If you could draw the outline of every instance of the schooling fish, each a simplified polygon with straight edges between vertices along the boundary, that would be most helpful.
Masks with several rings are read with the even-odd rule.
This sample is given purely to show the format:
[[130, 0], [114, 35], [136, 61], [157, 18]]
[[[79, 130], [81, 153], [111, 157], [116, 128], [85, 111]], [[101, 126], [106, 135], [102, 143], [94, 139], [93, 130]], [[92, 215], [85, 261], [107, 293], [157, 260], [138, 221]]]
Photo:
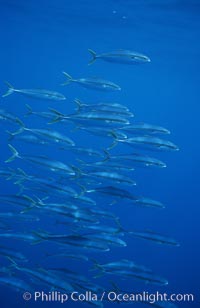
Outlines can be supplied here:
[[8, 91], [1, 97], [5, 97], [10, 95], [15, 92], [19, 93], [26, 96], [38, 99], [52, 100], [55, 101], [65, 100], [66, 98], [64, 95], [57, 92], [47, 90], [43, 89], [15, 89], [12, 85], [7, 82], [4, 82], [7, 84], [8, 88]]
[[57, 131], [53, 131], [48, 129], [41, 129], [29, 128], [25, 127], [25, 125], [21, 120], [17, 119], [17, 123], [22, 127], [20, 129], [13, 133], [8, 132], [13, 138], [14, 136], [24, 132], [25, 131], [27, 131], [46, 140], [52, 141], [56, 143], [64, 144], [70, 146], [75, 146], [75, 145], [74, 141]]
[[136, 237], [151, 241], [155, 242], [156, 243], [167, 245], [176, 246], [180, 246], [180, 245], [176, 240], [162, 235], [154, 232], [152, 231], [129, 231], [129, 234], [131, 234]]
[[87, 78], [73, 79], [70, 75], [65, 72], [62, 73], [67, 77], [67, 81], [61, 85], [68, 85], [69, 83], [74, 82], [86, 88], [97, 90], [108, 91], [117, 91], [121, 90], [121, 87], [118, 85], [110, 81], [109, 81], [94, 77]]
[[72, 167], [65, 164], [59, 161], [53, 160], [48, 159], [46, 156], [29, 156], [27, 155], [21, 156], [14, 147], [9, 144], [8, 146], [13, 154], [7, 161], [6, 159], [6, 163], [13, 161], [16, 157], [17, 158], [23, 159], [32, 163], [40, 166], [54, 172], [62, 173], [70, 175], [75, 175], [75, 173]]
[[121, 129], [128, 133], [136, 134], [140, 133], [143, 134], [170, 134], [170, 131], [167, 129], [163, 127], [146, 123], [134, 123], [134, 124], [127, 126], [126, 126], [122, 128]]
[[130, 260], [123, 259], [118, 261], [115, 261], [107, 263], [101, 264], [97, 262], [97, 261], [93, 259], [94, 264], [93, 269], [98, 269], [104, 272], [112, 272], [120, 270], [129, 270], [147, 272], [151, 273], [151, 270], [143, 266], [139, 265], [134, 262]]
[[101, 59], [107, 62], [119, 63], [124, 64], [135, 64], [151, 62], [150, 58], [147, 56], [143, 54], [133, 51], [127, 50], [123, 50], [123, 49], [111, 52], [99, 54], [95, 54], [97, 53], [91, 49], [88, 49], [88, 50], [92, 56], [92, 58], [90, 62], [89, 61], [89, 65], [93, 64], [97, 59]]
[[78, 110], [76, 111], [81, 112], [82, 110], [85, 111], [94, 111], [110, 113], [119, 115], [127, 117], [131, 117], [135, 116], [129, 111], [129, 109], [122, 105], [117, 103], [101, 103], [89, 105], [89, 104], [82, 103], [79, 99], [75, 99], [74, 102], [77, 104]]
[[156, 137], [148, 136], [136, 136], [134, 137], [121, 140], [117, 140], [116, 138], [116, 143], [117, 141], [125, 143], [129, 145], [136, 146], [143, 146], [147, 149], [152, 150], [167, 150], [176, 151], [180, 149], [177, 146], [171, 142], [167, 140], [161, 139]]
[[17, 119], [17, 117], [12, 114], [7, 112], [6, 110], [0, 109], [0, 121], [7, 121], [18, 124]]

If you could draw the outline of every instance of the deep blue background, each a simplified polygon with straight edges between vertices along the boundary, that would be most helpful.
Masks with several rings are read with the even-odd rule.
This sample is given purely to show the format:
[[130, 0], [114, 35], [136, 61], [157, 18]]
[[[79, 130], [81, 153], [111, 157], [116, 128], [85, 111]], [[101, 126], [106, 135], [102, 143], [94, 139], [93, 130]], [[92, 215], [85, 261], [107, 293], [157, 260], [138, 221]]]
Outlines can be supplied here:
[[[143, 210], [135, 213], [130, 206], [120, 212], [122, 221], [127, 228], [134, 226], [151, 229], [168, 234], [177, 239], [182, 245], [178, 248], [165, 247], [138, 240], [131, 240], [130, 246], [123, 252], [118, 252], [124, 257], [136, 260], [140, 264], [145, 264], [169, 279], [170, 285], [159, 290], [175, 293], [192, 293], [199, 297], [199, 261], [200, 257], [199, 246], [199, 160], [200, 154], [199, 131], [199, 108], [200, 30], [200, 2], [196, 0], [172, 0], [168, 1], [140, 0], [93, 1], [89, 0], [60, 1], [46, 0], [37, 1], [13, 0], [0, 0], [0, 39], [1, 43], [0, 54], [0, 90], [2, 94], [7, 90], [2, 81], [7, 80], [17, 88], [35, 88], [39, 87], [63, 92], [67, 98], [65, 102], [52, 103], [40, 101], [31, 101], [16, 94], [1, 100], [1, 107], [20, 116], [26, 112], [25, 104], [29, 103], [37, 110], [46, 110], [50, 105], [66, 113], [73, 111], [73, 100], [76, 96], [85, 101], [96, 101], [100, 100], [115, 101], [126, 105], [134, 112], [136, 120], [157, 124], [169, 128], [171, 132], [171, 140], [179, 146], [180, 151], [173, 153], [162, 153], [156, 156], [164, 159], [168, 165], [167, 169], [136, 172], [139, 189], [146, 195], [163, 202], [166, 206], [165, 211]], [[147, 54], [153, 60], [150, 64], [139, 66], [125, 66], [98, 61], [92, 66], [86, 65], [90, 58], [87, 48], [101, 52], [110, 51], [120, 48], [134, 50]], [[107, 94], [87, 91], [74, 85], [63, 88], [59, 86], [64, 81], [63, 70], [76, 77], [99, 76], [117, 83], [122, 87], [122, 92]], [[1, 307], [36, 307], [34, 303], [25, 304], [17, 293], [4, 287], [0, 296]], [[1, 124], [1, 137], [0, 142], [2, 167], [4, 160], [9, 156], [4, 132], [6, 128]], [[179, 307], [198, 307], [198, 303], [180, 303]], [[137, 289], [137, 282], [133, 281], [133, 285], [123, 284], [128, 290]], [[6, 183], [1, 182], [1, 192], [13, 188]], [[40, 303], [41, 307], [61, 306], [58, 304], [46, 304]], [[34, 127], [39, 120], [31, 117]], [[88, 137], [81, 141], [89, 146]], [[142, 285], [138, 290], [145, 290], [146, 286]], [[27, 151], [28, 146], [22, 146]]]

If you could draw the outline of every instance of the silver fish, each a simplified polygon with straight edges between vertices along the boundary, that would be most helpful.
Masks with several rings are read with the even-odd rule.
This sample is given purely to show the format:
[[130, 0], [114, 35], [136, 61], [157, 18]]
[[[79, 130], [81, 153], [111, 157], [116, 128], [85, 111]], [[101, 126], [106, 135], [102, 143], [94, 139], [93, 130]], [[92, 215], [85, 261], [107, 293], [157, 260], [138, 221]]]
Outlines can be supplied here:
[[115, 172], [91, 172], [85, 175], [91, 177], [96, 177], [102, 179], [102, 180], [106, 180], [115, 182], [120, 183], [124, 183], [130, 185], [136, 185], [136, 182], [132, 180], [132, 179], [128, 177]]
[[125, 64], [131, 64], [146, 63], [151, 62], [150, 58], [145, 55], [134, 51], [126, 50], [121, 49], [116, 51], [105, 53], [104, 53], [97, 55], [92, 49], [88, 49], [88, 50], [92, 56], [92, 58], [90, 62], [88, 63], [90, 64], [94, 63], [97, 59], [101, 59], [108, 62], [118, 63]]
[[1, 97], [5, 97], [10, 95], [15, 92], [32, 98], [48, 100], [56, 101], [65, 100], [66, 98], [64, 95], [57, 92], [41, 89], [15, 89], [10, 83], [6, 82], [6, 83], [8, 87], [8, 91]]
[[143, 206], [152, 207], [161, 208], [165, 208], [165, 207], [161, 202], [154, 200], [153, 200], [149, 198], [141, 197], [136, 200], [136, 204], [142, 205]]
[[77, 104], [78, 108], [77, 112], [88, 111], [94, 111], [110, 113], [119, 115], [127, 117], [131, 117], [135, 116], [130, 112], [129, 109], [124, 106], [120, 104], [114, 103], [107, 103], [89, 104], [82, 103], [79, 99], [75, 99], [74, 102]]
[[17, 117], [10, 113], [5, 110], [1, 109], [0, 110], [0, 121], [7, 121], [18, 124], [17, 119]]
[[155, 158], [147, 156], [148, 155], [142, 155], [137, 153], [125, 154], [111, 155], [107, 152], [105, 151], [108, 158], [112, 161], [126, 163], [130, 168], [133, 167], [133, 168], [137, 166], [152, 167], [156, 167], [165, 168], [166, 166], [167, 165], [163, 162]]
[[121, 90], [121, 87], [118, 85], [110, 81], [109, 81], [94, 77], [87, 78], [73, 79], [70, 75], [65, 72], [62, 73], [67, 77], [67, 81], [61, 85], [67, 85], [72, 82], [76, 83], [82, 86], [83, 87], [96, 90], [107, 91], [117, 91]]
[[154, 232], [152, 231], [129, 231], [129, 234], [131, 234], [136, 237], [152, 241], [156, 243], [168, 245], [173, 246], [180, 246], [180, 245], [177, 241], [173, 239], [162, 235]]
[[163, 127], [155, 125], [144, 123], [135, 123], [128, 126], [122, 127], [121, 129], [126, 132], [128, 133], [137, 134], [139, 133], [144, 134], [170, 134], [170, 131], [167, 129]]
[[18, 123], [21, 127], [20, 129], [13, 133], [8, 133], [13, 137], [16, 135], [23, 133], [25, 131], [31, 132], [33, 134], [40, 137], [40, 138], [44, 138], [46, 140], [52, 141], [56, 143], [63, 144], [69, 146], [75, 146], [75, 145], [74, 141], [57, 131], [53, 131], [49, 129], [41, 129], [27, 128], [24, 123], [21, 120], [17, 119]]
[[8, 163], [12, 161], [17, 158], [23, 159], [28, 161], [34, 164], [41, 166], [46, 169], [50, 171], [67, 174], [72, 176], [76, 175], [75, 171], [69, 166], [59, 161], [57, 161], [51, 160], [44, 156], [30, 156], [26, 155], [21, 156], [17, 150], [12, 146], [10, 144], [8, 145], [13, 155], [8, 159], [7, 158], [6, 163]]
[[139, 265], [134, 262], [130, 260], [123, 259], [118, 261], [109, 262], [109, 263], [100, 264], [95, 260], [93, 258], [94, 265], [93, 269], [98, 269], [104, 272], [112, 272], [120, 270], [131, 270], [136, 271], [147, 272], [151, 273], [152, 271], [149, 269], [141, 265]]
[[18, 270], [29, 275], [30, 276], [37, 279], [38, 280], [51, 286], [53, 285], [55, 287], [59, 289], [65, 290], [67, 292], [72, 292], [73, 290], [73, 288], [71, 284], [66, 281], [62, 281], [59, 277], [49, 271], [46, 270], [41, 268], [36, 270], [19, 266], [15, 263], [17, 262], [13, 262], [14, 264], [13, 266]]
[[54, 234], [48, 234], [50, 233], [39, 231], [41, 232], [34, 232], [35, 235], [43, 241], [51, 241], [61, 244], [78, 247], [80, 248], [96, 250], [104, 251], [108, 251], [109, 249], [109, 247], [105, 244], [97, 240], [92, 240], [84, 236], [78, 235], [58, 234], [60, 235]]
[[136, 136], [134, 137], [121, 140], [116, 140], [116, 141], [122, 142], [129, 145], [136, 146], [143, 146], [148, 149], [153, 150], [165, 150], [178, 151], [179, 149], [176, 145], [171, 142], [167, 140], [161, 139], [156, 137], [148, 136]]

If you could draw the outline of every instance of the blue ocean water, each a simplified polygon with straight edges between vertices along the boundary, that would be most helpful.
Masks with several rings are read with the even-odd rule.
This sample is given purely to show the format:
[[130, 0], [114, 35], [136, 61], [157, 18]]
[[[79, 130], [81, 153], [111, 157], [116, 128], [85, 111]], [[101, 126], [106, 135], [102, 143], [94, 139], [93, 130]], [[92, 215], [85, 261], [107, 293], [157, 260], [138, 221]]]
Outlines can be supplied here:
[[[95, 283], [108, 286], [110, 280], [116, 282], [121, 290], [128, 292], [156, 291], [171, 293], [192, 293], [196, 297], [194, 302], [176, 302], [177, 307], [198, 307], [200, 297], [198, 284], [199, 280], [199, 176], [199, 96], [198, 85], [199, 81], [200, 29], [200, 2], [196, 0], [139, 0], [113, 0], [95, 2], [90, 0], [69, 1], [65, 0], [28, 1], [0, 0], [1, 47], [0, 52], [1, 82], [1, 95], [7, 91], [4, 79], [17, 88], [42, 88], [62, 92], [66, 97], [66, 101], [56, 102], [30, 99], [15, 93], [6, 98], [1, 98], [1, 107], [23, 119], [29, 127], [47, 127], [46, 121], [35, 116], [23, 117], [27, 110], [25, 105], [29, 103], [35, 111], [47, 111], [49, 107], [56, 109], [66, 114], [72, 113], [75, 107], [73, 100], [77, 97], [84, 102], [117, 102], [125, 105], [134, 113], [136, 121], [157, 124], [171, 130], [170, 140], [179, 146], [180, 151], [155, 153], [155, 156], [167, 163], [167, 169], [137, 169], [133, 174], [133, 179], [137, 181], [137, 189], [139, 193], [160, 201], [167, 207], [163, 210], [144, 208], [138, 209], [121, 201], [116, 205], [110, 206], [109, 210], [114, 211], [120, 218], [122, 225], [127, 229], [151, 230], [175, 238], [180, 243], [180, 247], [171, 247], [126, 236], [127, 248], [112, 246], [109, 252], [91, 253], [91, 257], [103, 263], [121, 259], [129, 259], [148, 267], [170, 282], [167, 286], [155, 286], [132, 279], [121, 280], [117, 277], [104, 276], [96, 279]], [[2, 245], [6, 245], [24, 253], [29, 257], [28, 267], [67, 267], [77, 271], [81, 275], [91, 276], [90, 268], [92, 264], [78, 263], [69, 259], [65, 260], [45, 258], [45, 254], [53, 249], [49, 243], [40, 243], [36, 245], [18, 241], [2, 240]], [[140, 65], [123, 65], [105, 62], [98, 60], [91, 66], [86, 65], [90, 59], [88, 47], [100, 53], [121, 49], [135, 50], [151, 57], [151, 63]], [[21, 293], [1, 284], [0, 306], [4, 308], [11, 307], [58, 307], [68, 305], [68, 307], [85, 307], [84, 303], [70, 301], [66, 303], [24, 301]], [[76, 78], [95, 76], [110, 80], [121, 86], [122, 90], [109, 93], [90, 91], [73, 84], [63, 87], [59, 85], [66, 80], [61, 71], [65, 71]], [[69, 229], [55, 223], [51, 216], [43, 216], [38, 224], [28, 222], [23, 225], [14, 220], [8, 231], [22, 230], [26, 233], [36, 228], [56, 233]], [[54, 147], [34, 145], [17, 142], [15, 144], [20, 153], [44, 155], [66, 161], [70, 160], [70, 153], [63, 151], [58, 152]], [[103, 148], [105, 140], [76, 130], [71, 132], [71, 127], [55, 124], [54, 128], [72, 136], [77, 144], [83, 147]], [[10, 155], [6, 130], [15, 130], [11, 124], [1, 122], [1, 168], [5, 167], [5, 161]], [[1, 194], [17, 194], [17, 187], [12, 182], [1, 179]], [[39, 176], [46, 177], [46, 172], [34, 170], [33, 166], [24, 164], [27, 173], [39, 172]], [[38, 282], [32, 281], [38, 291], [52, 291]], [[99, 201], [104, 210], [107, 201], [106, 197]], [[9, 261], [0, 258], [2, 266], [9, 266]], [[16, 168], [20, 165], [17, 160], [8, 166]], [[17, 273], [24, 281], [28, 281], [26, 275]], [[105, 302], [105, 308], [118, 304]], [[130, 303], [136, 307], [144, 307], [138, 303]]]

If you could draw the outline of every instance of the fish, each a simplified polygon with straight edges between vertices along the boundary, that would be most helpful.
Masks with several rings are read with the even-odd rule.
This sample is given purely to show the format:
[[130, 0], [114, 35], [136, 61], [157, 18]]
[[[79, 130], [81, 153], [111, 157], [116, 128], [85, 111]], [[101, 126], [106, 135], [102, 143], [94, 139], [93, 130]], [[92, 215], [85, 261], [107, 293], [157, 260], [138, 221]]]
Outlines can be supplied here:
[[88, 193], [99, 193], [107, 195], [109, 195], [115, 198], [126, 199], [130, 200], [134, 202], [139, 201], [140, 199], [140, 197], [134, 195], [128, 191], [124, 189], [118, 187], [110, 186], [104, 186], [102, 187], [97, 187], [93, 189], [85, 189], [85, 192]]
[[67, 73], [65, 72], [62, 73], [67, 77], [67, 81], [62, 84], [63, 85], [67, 85], [73, 82], [85, 88], [91, 89], [94, 90], [98, 90], [107, 92], [112, 91], [120, 91], [121, 89], [122, 88], [118, 85], [110, 81], [95, 77], [86, 78], [74, 79]]
[[54, 286], [56, 288], [63, 290], [67, 292], [71, 292], [73, 291], [73, 287], [69, 282], [60, 280], [60, 278], [54, 274], [49, 271], [42, 268], [36, 269], [32, 269], [24, 267], [19, 266], [14, 260], [13, 262], [13, 266], [15, 269], [28, 275], [31, 277], [35, 278], [40, 281], [50, 286]]
[[39, 145], [39, 144], [42, 145], [49, 145], [49, 142], [44, 140], [42, 140], [37, 136], [30, 134], [26, 134], [22, 135], [18, 134], [19, 135], [14, 135], [11, 133], [7, 131], [10, 136], [9, 139], [9, 141], [13, 140], [13, 139], [18, 141], [23, 142]]
[[[0, 168], [0, 178], [3, 184], [13, 185], [14, 193], [0, 194], [0, 201], [2, 208], [0, 215], [0, 239], [6, 244], [0, 247], [0, 255], [4, 263], [0, 270], [0, 284], [25, 292], [41, 284], [48, 290], [55, 289], [63, 291], [68, 297], [74, 291], [81, 293], [94, 292], [97, 297], [96, 301], [84, 299], [82, 301], [97, 307], [103, 307], [104, 303], [99, 300], [109, 286], [104, 284], [104, 280], [109, 281], [109, 275], [119, 281], [136, 279], [142, 282], [163, 286], [168, 285], [168, 280], [153, 272], [150, 268], [124, 256], [115, 259], [111, 250], [119, 256], [125, 251], [127, 246], [135, 244], [129, 240], [141, 239], [162, 245], [179, 246], [179, 242], [172, 238], [140, 227], [126, 228], [117, 213], [127, 212], [133, 218], [136, 207], [148, 207], [161, 209], [165, 207], [161, 202], [144, 196], [135, 190], [137, 172], [136, 167], [166, 167], [165, 162], [136, 150], [127, 153], [123, 151], [124, 145], [153, 150], [177, 151], [179, 147], [166, 139], [171, 132], [163, 126], [132, 121], [135, 115], [126, 105], [112, 101], [105, 101], [98, 97], [92, 102], [81, 100], [76, 98], [70, 111], [66, 111], [48, 107], [42, 111], [38, 109], [34, 110], [26, 103], [27, 113], [23, 114], [18, 109], [19, 117], [0, 108], [0, 121], [2, 121], [2, 131], [8, 133], [6, 143], [12, 155], [5, 162], [5, 167]], [[133, 51], [123, 50], [97, 54], [91, 50], [92, 58], [91, 64], [98, 58], [109, 62], [133, 64], [150, 62], [150, 57]], [[111, 81], [95, 77], [75, 79], [63, 71], [66, 78], [64, 85], [72, 84], [93, 90], [117, 92], [122, 88]], [[7, 82], [8, 90], [2, 97], [6, 97], [15, 92], [30, 98], [57, 101], [63, 101], [67, 98], [61, 93], [40, 89], [16, 89]], [[33, 258], [33, 264], [29, 265], [30, 257], [25, 247], [28, 243], [36, 253], [40, 265], [34, 265], [37, 260]], [[69, 263], [76, 267], [80, 261], [86, 262], [86, 277], [82, 271], [71, 271]], [[37, 120], [37, 125], [24, 124], [22, 116], [28, 120]], [[95, 283], [94, 279], [105, 275], [102, 286]], [[6, 131], [3, 126], [9, 123], [14, 127], [13, 132]], [[28, 152], [25, 151], [23, 141], [32, 143]], [[21, 276], [31, 283], [30, 288], [21, 282]], [[77, 130], [80, 134], [74, 141], [68, 133], [73, 132], [73, 137]], [[50, 266], [53, 261], [59, 261], [59, 267]], [[113, 283], [116, 294], [120, 294], [121, 290]], [[52, 124], [58, 125], [62, 130], [53, 129]], [[15, 161], [13, 169], [8, 167], [11, 161]], [[20, 244], [13, 250], [13, 241]], [[40, 125], [39, 118], [47, 120]], [[18, 140], [17, 150], [14, 143]], [[61, 162], [57, 155], [62, 155]], [[156, 307], [163, 307], [159, 302]], [[42, 150], [49, 154], [43, 155]], [[29, 116], [34, 114], [36, 119]], [[48, 258], [59, 258], [54, 260]]]
[[23, 241], [27, 241], [31, 243], [32, 244], [34, 244], [38, 242], [38, 237], [34, 236], [36, 235], [25, 233], [19, 233], [13, 232], [7, 233], [3, 232], [5, 233], [0, 233], [0, 238], [5, 239], [19, 240]]
[[27, 161], [40, 166], [50, 171], [54, 172], [63, 173], [66, 175], [69, 174], [67, 175], [75, 176], [76, 174], [73, 168], [59, 161], [51, 160], [47, 158], [49, 157], [43, 156], [33, 156], [25, 155], [21, 156], [17, 150], [10, 144], [8, 144], [9, 148], [11, 151], [13, 155], [4, 162], [8, 163], [11, 162], [17, 158], [23, 159]]
[[100, 264], [94, 259], [91, 260], [94, 262], [93, 268], [91, 269], [96, 270], [94, 269], [100, 270], [103, 272], [112, 272], [120, 270], [128, 270], [151, 273], [153, 271], [141, 265], [139, 265], [134, 262], [130, 260], [124, 259], [122, 259], [118, 261], [113, 261], [108, 263]]
[[124, 139], [121, 140], [116, 138], [116, 142], [122, 142], [128, 145], [135, 146], [141, 146], [145, 148], [145, 149], [156, 150], [161, 150], [178, 151], [179, 149], [175, 144], [167, 140], [161, 139], [156, 137], [148, 136], [135, 136], [135, 137]]
[[[146, 283], [153, 284], [161, 286], [168, 285], [168, 281], [165, 279], [161, 277], [154, 274], [155, 273], [148, 272], [141, 270], [142, 271], [135, 269], [137, 270], [127, 269], [118, 269], [114, 270], [113, 268], [113, 270], [102, 272], [101, 271], [101, 276], [106, 273], [107, 274], [116, 275], [121, 277], [122, 278], [131, 278], [140, 280]], [[97, 275], [96, 277], [98, 277]]]
[[135, 123], [128, 126], [123, 127], [120, 129], [128, 133], [133, 134], [163, 134], [165, 135], [170, 134], [170, 131], [167, 129], [163, 127], [146, 123]]
[[149, 57], [143, 54], [133, 51], [128, 50], [124, 50], [122, 49], [111, 52], [99, 54], [95, 54], [97, 53], [91, 49], [88, 49], [89, 53], [91, 54], [92, 58], [89, 63], [89, 65], [93, 64], [98, 58], [107, 62], [119, 63], [124, 64], [135, 64], [146, 63], [151, 62], [151, 61]]
[[[91, 112], [77, 113], [69, 115], [66, 115], [62, 113], [57, 110], [50, 108], [50, 109], [55, 115], [54, 119], [50, 122], [47, 124], [53, 124], [59, 122], [69, 122], [74, 123], [77, 129], [82, 129], [97, 135], [117, 137], [117, 135], [119, 139], [126, 138], [128, 137], [123, 132], [115, 131], [115, 129], [122, 126], [123, 125], [127, 125], [129, 124], [129, 120], [121, 116], [114, 114], [103, 112], [99, 113], [95, 111]], [[113, 129], [115, 132], [115, 134], [113, 134]]]
[[71, 151], [75, 153], [79, 153], [77, 154], [81, 153], [79, 154], [84, 155], [92, 157], [103, 157], [104, 155], [104, 153], [99, 151], [92, 148], [77, 147], [73, 147], [72, 149], [71, 147]]
[[180, 245], [176, 240], [162, 235], [158, 233], [156, 233], [152, 231], [129, 231], [129, 234], [131, 234], [136, 237], [151, 241], [155, 242], [155, 243], [167, 245], [174, 246], [180, 246]]
[[[17, 206], [23, 206], [21, 207], [26, 208], [28, 207], [32, 204], [32, 200], [26, 195], [22, 195], [6, 194], [1, 194], [0, 197], [0, 201], [3, 203], [5, 203]], [[7, 217], [8, 216], [10, 215], [13, 216], [17, 214], [11, 212], [9, 215], [7, 211]], [[5, 213], [1, 213], [2, 217], [4, 215], [6, 215]]]
[[110, 155], [108, 151], [103, 151], [107, 154], [106, 155], [111, 161], [122, 162], [125, 164], [127, 164], [130, 168], [133, 167], [133, 168], [138, 166], [141, 167], [153, 167], [166, 168], [166, 163], [162, 162], [162, 161], [152, 157], [146, 155], [142, 155], [137, 153], [126, 154]]
[[136, 182], [130, 178], [124, 175], [120, 174], [116, 172], [112, 172], [100, 171], [84, 173], [81, 170], [81, 176], [91, 177], [98, 178], [103, 180], [107, 180], [113, 182], [121, 183], [129, 185], [136, 185]]
[[0, 109], [0, 121], [6, 121], [16, 124], [18, 124], [18, 118], [14, 115], [10, 113], [3, 109]]
[[133, 113], [129, 111], [129, 109], [123, 105], [116, 103], [101, 103], [89, 105], [89, 104], [82, 103], [79, 99], [75, 99], [74, 101], [78, 107], [77, 112], [92, 111], [104, 112], [109, 113], [115, 114], [127, 117], [134, 117]]
[[14, 93], [14, 92], [19, 93], [25, 96], [37, 99], [47, 100], [58, 101], [66, 100], [66, 98], [63, 94], [56, 92], [43, 89], [15, 89], [10, 83], [6, 82], [5, 82], [8, 87], [8, 91], [1, 97], [6, 97]]
[[67, 268], [63, 268], [59, 267], [60, 268], [50, 268], [49, 271], [53, 273], [57, 273], [60, 277], [61, 275], [64, 276], [66, 278], [76, 282], [78, 278], [79, 283], [88, 283], [89, 281], [89, 279], [82, 275], [80, 275], [80, 273], [72, 271]]
[[[36, 237], [41, 239], [41, 241], [52, 241], [57, 243], [60, 244], [78, 247], [80, 248], [87, 249], [104, 251], [108, 251], [110, 250], [107, 244], [102, 243], [98, 240], [93, 239], [93, 240], [88, 238], [85, 236], [78, 235], [58, 234], [50, 234], [46, 232], [42, 231], [38, 232], [34, 231], [34, 233], [36, 236]], [[1, 233], [0, 236], [1, 238]]]
[[114, 227], [106, 225], [98, 224], [94, 224], [90, 225], [85, 225], [83, 226], [84, 230], [91, 230], [95, 232], [95, 231], [97, 232], [98, 231], [102, 233], [109, 234], [113, 235], [116, 234], [124, 235], [124, 230], [122, 228], [118, 227]]
[[144, 197], [140, 197], [136, 200], [136, 204], [137, 204], [148, 207], [163, 208], [161, 209], [165, 208], [165, 204], [164, 206], [161, 202], [148, 198]]
[[[14, 183], [19, 185], [22, 190], [23, 190], [23, 183], [27, 181], [28, 182], [32, 184], [35, 189], [38, 187], [38, 188], [42, 188], [48, 191], [49, 195], [58, 195], [56, 194], [63, 195], [66, 199], [66, 197], [77, 198], [82, 201], [83, 197], [84, 196], [80, 196], [73, 188], [63, 184], [59, 183], [53, 179], [43, 178], [37, 177], [39, 176], [29, 175], [26, 173], [21, 168], [17, 168], [17, 173], [12, 174], [14, 178], [17, 177], [17, 181]], [[87, 201], [93, 204], [92, 200], [88, 198]], [[28, 201], [29, 203], [33, 203], [33, 199], [32, 202], [29, 197]], [[26, 198], [24, 199], [27, 199], [27, 195]]]
[[[118, 139], [122, 140], [127, 138], [127, 135], [120, 131], [116, 130], [112, 128], [113, 126], [113, 125], [112, 121], [111, 123], [107, 123], [105, 127], [103, 126], [93, 126], [89, 127], [85, 125], [85, 126], [82, 125], [78, 127], [79, 129], [87, 132], [93, 135], [103, 137], [108, 137], [113, 139], [114, 137], [114, 136]], [[112, 126], [112, 127], [109, 127], [110, 125], [108, 124], [111, 124]]]
[[51, 124], [62, 121], [68, 121], [73, 123], [79, 127], [80, 129], [82, 125], [84, 127], [93, 126], [98, 126], [98, 124], [107, 126], [111, 126], [113, 127], [114, 125], [118, 126], [127, 125], [130, 123], [129, 120], [119, 115], [114, 114], [105, 112], [93, 111], [89, 112], [77, 113], [69, 115], [65, 115], [54, 109], [50, 109], [52, 112], [56, 114], [56, 117], [48, 124]]
[[111, 245], [117, 246], [120, 247], [126, 247], [127, 245], [125, 241], [111, 234], [105, 233], [95, 233], [89, 234], [87, 233], [83, 235], [85, 236], [89, 239], [102, 242], [103, 243], [105, 242], [106, 244]]
[[84, 191], [87, 193], [98, 193], [108, 195], [112, 197], [113, 197], [113, 199], [119, 198], [120, 199], [127, 199], [128, 201], [132, 201], [134, 204], [149, 207], [161, 208], [165, 208], [165, 207], [161, 202], [148, 198], [135, 195], [124, 189], [113, 186], [103, 186], [101, 187], [97, 187], [93, 189], [88, 189], [84, 188]]
[[52, 116], [52, 113], [47, 111], [37, 112], [38, 111], [33, 111], [32, 107], [30, 105], [26, 104], [27, 110], [26, 114], [25, 115], [26, 117], [32, 115], [38, 116], [42, 118], [48, 119], [50, 118], [51, 120]]
[[17, 135], [27, 131], [34, 135], [39, 136], [39, 137], [45, 139], [41, 141], [46, 141], [44, 140], [52, 141], [59, 144], [63, 144], [69, 146], [75, 146], [75, 144], [73, 140], [59, 132], [48, 129], [47, 129], [27, 128], [24, 123], [20, 120], [19, 119], [17, 120], [20, 126], [21, 126], [20, 129], [12, 133], [11, 132], [7, 132], [10, 134], [11, 138], [13, 137], [13, 138]]
[[64, 217], [69, 217], [67, 218], [73, 219], [74, 222], [81, 222], [81, 221], [89, 223], [97, 223], [99, 222], [89, 210], [79, 208], [74, 210], [70, 205], [69, 207], [66, 205], [56, 204], [56, 206], [52, 205], [53, 204], [47, 205], [48, 204], [43, 204], [40, 208], [43, 212], [47, 212], [48, 214], [53, 213], [51, 214], [56, 214], [60, 215]]

